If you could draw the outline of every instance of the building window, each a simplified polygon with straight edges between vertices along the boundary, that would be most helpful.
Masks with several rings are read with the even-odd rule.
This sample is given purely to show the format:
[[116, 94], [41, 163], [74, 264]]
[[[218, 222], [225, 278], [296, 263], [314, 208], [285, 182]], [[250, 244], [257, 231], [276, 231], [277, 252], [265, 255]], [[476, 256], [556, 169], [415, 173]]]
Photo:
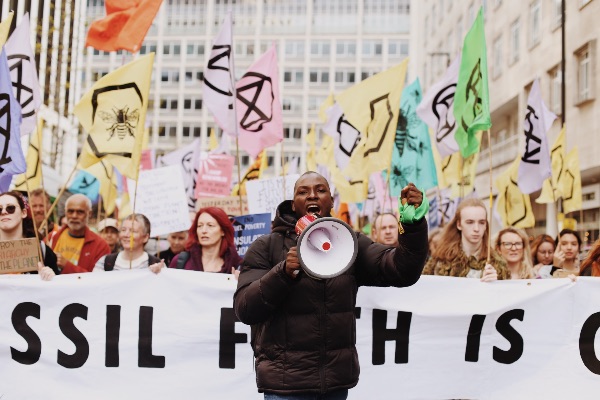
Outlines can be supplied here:
[[520, 22], [518, 18], [517, 20], [512, 23], [510, 28], [510, 32], [511, 37], [510, 42], [510, 59], [511, 63], [518, 61], [520, 56]]
[[536, 45], [540, 42], [541, 36], [541, 0], [536, 0], [530, 5], [529, 14], [529, 46], [532, 47]]
[[552, 28], [555, 29], [561, 26], [562, 24], [562, 0], [552, 0]]
[[502, 50], [502, 37], [500, 36], [494, 40], [493, 45], [493, 58], [492, 73], [492, 77], [495, 78], [501, 75], [502, 71], [502, 63], [503, 59]]
[[560, 65], [558, 65], [549, 72], [550, 80], [550, 107], [551, 111], [558, 115], [562, 115], [561, 94], [562, 87], [561, 70]]
[[356, 54], [356, 43], [353, 41], [347, 41], [341, 40], [336, 43], [336, 55], [339, 57], [354, 57]]
[[594, 94], [592, 90], [593, 86], [592, 65], [593, 60], [592, 47], [592, 43], [596, 42], [592, 42], [587, 44], [580, 50], [576, 54], [578, 68], [577, 71], [577, 103], [592, 99]]
[[285, 47], [285, 52], [286, 56], [291, 57], [304, 57], [304, 42], [302, 41], [287, 41]]

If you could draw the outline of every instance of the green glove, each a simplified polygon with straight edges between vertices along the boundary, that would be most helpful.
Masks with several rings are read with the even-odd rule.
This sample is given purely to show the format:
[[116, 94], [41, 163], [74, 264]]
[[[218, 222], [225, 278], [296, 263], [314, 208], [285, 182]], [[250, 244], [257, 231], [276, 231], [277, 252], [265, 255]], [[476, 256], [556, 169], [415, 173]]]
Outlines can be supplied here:
[[403, 205], [401, 199], [399, 199], [399, 206], [400, 222], [403, 224], [411, 224], [421, 220], [429, 211], [429, 202], [427, 198], [423, 192], [423, 199], [421, 205], [417, 208], [414, 207], [414, 205], [404, 204]]

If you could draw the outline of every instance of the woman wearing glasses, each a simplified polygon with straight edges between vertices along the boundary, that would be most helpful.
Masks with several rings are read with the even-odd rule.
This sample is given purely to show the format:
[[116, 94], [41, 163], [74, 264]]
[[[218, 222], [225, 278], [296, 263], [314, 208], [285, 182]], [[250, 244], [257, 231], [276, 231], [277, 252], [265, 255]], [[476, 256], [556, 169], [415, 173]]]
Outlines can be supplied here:
[[531, 244], [532, 263], [534, 267], [534, 270], [540, 278], [551, 278], [553, 273], [560, 267], [557, 266], [564, 262], [564, 253], [561, 260], [560, 255], [555, 255], [555, 240], [550, 236], [546, 234], [541, 234], [536, 237]]
[[[0, 194], [0, 241], [5, 241], [22, 239], [27, 238], [35, 238], [35, 232], [31, 212], [24, 197], [18, 191], [11, 191]], [[55, 253], [41, 241], [43, 260], [43, 264], [38, 262], [39, 268], [37, 272], [30, 272], [34, 274], [38, 273], [43, 280], [50, 280], [56, 275], [60, 273], [57, 267]]]
[[499, 232], [496, 243], [496, 248], [506, 262], [508, 270], [510, 274], [510, 279], [532, 279], [537, 277], [531, 262], [531, 253], [527, 236], [523, 230], [511, 227], [507, 227]]
[[485, 282], [493, 281], [499, 279], [508, 279], [509, 275], [504, 261], [492, 248], [489, 263], [487, 262], [488, 254], [488, 234], [487, 211], [482, 201], [474, 198], [469, 198], [462, 201], [458, 206], [454, 217], [444, 228], [440, 236], [437, 247], [433, 252], [424, 269], [423, 274], [430, 275], [438, 275], [460, 277], [479, 278]]

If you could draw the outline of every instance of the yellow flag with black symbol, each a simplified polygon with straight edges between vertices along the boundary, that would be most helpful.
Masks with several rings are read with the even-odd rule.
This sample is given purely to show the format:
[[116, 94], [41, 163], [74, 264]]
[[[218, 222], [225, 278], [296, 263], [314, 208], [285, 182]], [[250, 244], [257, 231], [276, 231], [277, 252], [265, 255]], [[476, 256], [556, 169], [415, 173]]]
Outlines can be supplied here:
[[14, 14], [14, 11], [10, 11], [5, 19], [0, 22], [0, 51], [1, 51], [8, 37]]
[[519, 228], [527, 228], [534, 227], [535, 223], [535, 218], [532, 209], [530, 198], [528, 194], [523, 194], [518, 187], [518, 171], [521, 157], [517, 157], [510, 165], [495, 181], [495, 185], [498, 190], [497, 210], [501, 217], [504, 226], [511, 226]]
[[545, 180], [543, 184], [542, 191], [539, 197], [535, 200], [537, 204], [551, 203], [555, 202], [558, 198], [563, 196], [561, 185], [559, 183], [562, 178], [565, 166], [566, 148], [566, 137], [565, 128], [564, 125], [552, 147], [550, 153], [552, 170], [552, 174], [551, 178]]
[[96, 82], [75, 107], [74, 112], [84, 129], [89, 133], [83, 147], [79, 163], [83, 169], [95, 164], [104, 159], [114, 166], [124, 175], [132, 179], [136, 179], [139, 166], [144, 137], [145, 123], [154, 57], [154, 52], [129, 63], [106, 75]]
[[400, 100], [404, 85], [408, 62], [407, 58], [403, 62], [387, 70], [377, 74], [347, 89], [338, 95], [336, 99], [348, 121], [361, 135], [360, 139], [350, 158], [348, 165], [344, 167], [343, 173], [347, 176], [367, 176], [371, 173], [386, 170], [390, 167], [394, 142], [400, 109]]
[[27, 169], [25, 174], [18, 175], [15, 181], [15, 190], [23, 191], [27, 191], [27, 187], [25, 179], [27, 179], [30, 190], [42, 187], [42, 164], [41, 160], [43, 120], [38, 118], [37, 128], [30, 134], [30, 139], [26, 159]]
[[[456, 152], [442, 159], [439, 166], [438, 177], [438, 183], [440, 188], [450, 187], [451, 191], [451, 199], [455, 199], [459, 197], [464, 197], [473, 191], [477, 165], [479, 160], [479, 152], [475, 153], [465, 159], [461, 156], [460, 152]], [[481, 141], [482, 132], [480, 131], [475, 134], [477, 140]]]
[[330, 168], [331, 179], [342, 202], [351, 203], [363, 202], [367, 199], [368, 189], [368, 184], [369, 182], [368, 177], [364, 177], [360, 175], [353, 177], [347, 177], [335, 166]]
[[575, 148], [570, 151], [566, 158], [564, 172], [561, 181], [559, 183], [563, 197], [562, 205], [564, 214], [582, 209], [582, 186], [577, 146]]
[[306, 156], [306, 166], [308, 171], [316, 171], [317, 167], [316, 156], [316, 135], [315, 126], [316, 125], [312, 124], [311, 128], [306, 137], [306, 141], [308, 146], [308, 150]]
[[330, 167], [335, 167], [334, 150], [335, 143], [332, 137], [328, 135], [322, 135], [321, 145], [316, 155], [316, 162], [318, 165], [322, 165]]
[[268, 167], [268, 163], [267, 156], [265, 150], [262, 150], [258, 155], [254, 162], [249, 166], [246, 172], [243, 176], [241, 180], [241, 185], [238, 183], [235, 184], [232, 190], [232, 196], [245, 195], [247, 194], [245, 185], [247, 181], [252, 180], [260, 179], [263, 173]]
[[219, 142], [214, 128], [211, 128], [209, 138], [209, 151], [211, 151], [216, 150], [219, 146]]
[[104, 208], [106, 215], [112, 214], [115, 208], [118, 191], [118, 186], [117, 175], [114, 171], [113, 167], [107, 160], [103, 160], [85, 169], [88, 172], [97, 178], [100, 184], [100, 188], [99, 192], [102, 198]]

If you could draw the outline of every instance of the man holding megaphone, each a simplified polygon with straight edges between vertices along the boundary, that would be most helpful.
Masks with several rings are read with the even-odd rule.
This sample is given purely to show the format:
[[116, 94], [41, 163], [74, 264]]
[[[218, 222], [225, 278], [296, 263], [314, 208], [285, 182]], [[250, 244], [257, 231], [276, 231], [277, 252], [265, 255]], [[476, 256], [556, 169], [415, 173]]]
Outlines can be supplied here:
[[294, 199], [282, 202], [278, 207], [271, 234], [260, 237], [249, 248], [245, 256], [234, 299], [235, 313], [241, 321], [252, 326], [252, 345], [255, 357], [258, 390], [265, 393], [264, 399], [297, 399], [299, 395], [313, 394], [322, 399], [346, 399], [350, 388], [358, 384], [359, 366], [356, 348], [356, 321], [354, 312], [358, 286], [404, 287], [412, 285], [419, 279], [427, 256], [428, 244], [426, 216], [429, 207], [427, 198], [411, 183], [401, 191], [400, 213], [403, 230], [397, 248], [375, 243], [363, 234], [353, 232], [344, 222], [331, 218], [333, 200], [327, 179], [311, 170], [300, 177], [294, 187]]

